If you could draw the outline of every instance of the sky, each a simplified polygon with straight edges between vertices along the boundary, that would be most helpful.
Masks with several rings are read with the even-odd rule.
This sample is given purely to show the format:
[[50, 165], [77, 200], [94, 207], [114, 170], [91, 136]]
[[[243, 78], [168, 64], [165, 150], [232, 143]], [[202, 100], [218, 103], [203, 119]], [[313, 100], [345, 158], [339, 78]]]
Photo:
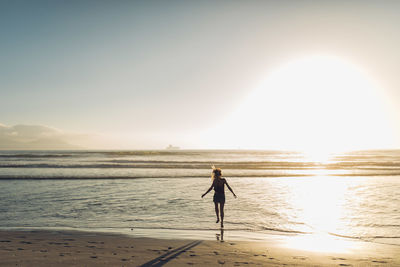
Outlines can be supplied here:
[[400, 66], [400, 1], [78, 1], [15, 1], [1, 0], [0, 8], [0, 149], [23, 148], [152, 149], [159, 149], [171, 144], [188, 149], [210, 148], [277, 149], [331, 150], [335, 148], [350, 149], [400, 148], [400, 96], [398, 70]]

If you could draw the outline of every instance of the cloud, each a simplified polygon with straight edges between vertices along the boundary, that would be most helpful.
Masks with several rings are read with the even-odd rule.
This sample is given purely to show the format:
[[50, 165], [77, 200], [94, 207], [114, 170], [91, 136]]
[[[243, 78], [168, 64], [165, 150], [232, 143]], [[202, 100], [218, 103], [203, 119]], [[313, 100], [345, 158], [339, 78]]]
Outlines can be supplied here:
[[47, 149], [52, 150], [65, 149], [63, 150], [78, 149], [82, 147], [72, 144], [73, 136], [62, 131], [51, 127], [39, 125], [23, 125], [7, 126], [3, 124], [0, 124], [0, 149], [3, 150], [15, 150], [13, 149], [22, 150]]

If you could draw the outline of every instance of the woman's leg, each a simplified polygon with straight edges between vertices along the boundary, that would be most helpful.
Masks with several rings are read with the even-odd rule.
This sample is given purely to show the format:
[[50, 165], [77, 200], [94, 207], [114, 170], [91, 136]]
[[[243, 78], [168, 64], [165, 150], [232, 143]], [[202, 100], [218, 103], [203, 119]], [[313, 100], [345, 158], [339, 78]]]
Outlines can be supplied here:
[[216, 202], [214, 202], [215, 206], [215, 210], [217, 218], [216, 224], [217, 223], [219, 222], [219, 216], [218, 203]]
[[220, 209], [221, 223], [221, 227], [223, 227], [224, 215], [224, 202], [221, 202], [220, 205]]

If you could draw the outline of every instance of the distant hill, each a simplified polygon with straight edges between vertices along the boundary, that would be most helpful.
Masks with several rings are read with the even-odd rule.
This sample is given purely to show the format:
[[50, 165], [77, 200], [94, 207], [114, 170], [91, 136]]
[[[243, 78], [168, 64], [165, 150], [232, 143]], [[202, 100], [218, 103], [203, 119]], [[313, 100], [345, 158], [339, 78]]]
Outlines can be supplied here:
[[70, 144], [67, 140], [66, 136], [60, 131], [46, 126], [34, 125], [23, 125], [7, 126], [0, 124], [0, 150], [67, 150], [80, 149], [81, 147]]

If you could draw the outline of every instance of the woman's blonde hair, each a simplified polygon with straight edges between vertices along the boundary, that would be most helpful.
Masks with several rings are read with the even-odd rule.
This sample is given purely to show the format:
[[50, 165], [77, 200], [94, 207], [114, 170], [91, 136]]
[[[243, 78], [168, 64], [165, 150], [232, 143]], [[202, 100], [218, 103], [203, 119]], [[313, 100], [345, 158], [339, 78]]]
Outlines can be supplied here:
[[213, 181], [218, 177], [219, 179], [222, 175], [222, 172], [220, 168], [216, 168], [213, 164], [212, 169], [212, 173], [211, 177]]

